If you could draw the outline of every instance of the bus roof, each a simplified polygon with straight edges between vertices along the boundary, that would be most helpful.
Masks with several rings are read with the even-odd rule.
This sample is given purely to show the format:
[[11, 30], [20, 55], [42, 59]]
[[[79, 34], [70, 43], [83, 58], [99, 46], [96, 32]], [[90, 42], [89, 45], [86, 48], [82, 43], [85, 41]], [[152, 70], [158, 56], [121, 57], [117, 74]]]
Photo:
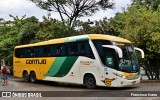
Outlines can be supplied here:
[[108, 40], [118, 42], [131, 43], [129, 40], [115, 36], [102, 34], [89, 34], [90, 39], [93, 40]]
[[20, 48], [34, 46], [38, 46], [48, 44], [55, 44], [68, 42], [73, 41], [86, 39], [97, 40], [108, 40], [118, 42], [131, 43], [129, 40], [122, 38], [110, 35], [98, 34], [88, 34], [86, 35], [81, 35], [69, 37], [56, 39], [52, 39], [47, 41], [44, 41], [36, 43], [23, 45], [17, 46], [14, 48]]

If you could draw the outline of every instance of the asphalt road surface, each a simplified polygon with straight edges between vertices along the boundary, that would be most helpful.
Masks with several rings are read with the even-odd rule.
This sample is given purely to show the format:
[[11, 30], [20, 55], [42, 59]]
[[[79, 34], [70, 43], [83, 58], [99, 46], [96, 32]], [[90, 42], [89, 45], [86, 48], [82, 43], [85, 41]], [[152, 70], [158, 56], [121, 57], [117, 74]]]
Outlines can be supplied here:
[[[160, 100], [160, 82], [146, 82], [142, 83], [132, 86], [120, 88], [114, 88], [102, 87], [98, 87], [95, 89], [87, 89], [85, 86], [81, 85], [71, 84], [61, 83], [46, 81], [39, 81], [35, 83], [24, 82], [23, 79], [11, 77], [9, 77], [8, 85], [6, 86], [0, 86], [0, 90], [1, 92], [0, 96], [2, 96], [2, 92], [11, 92], [12, 96], [12, 98], [4, 97], [0, 98], [0, 99], [15, 100], [19, 99], [20, 100], [25, 99], [29, 100], [28, 99], [23, 97], [27, 92], [27, 97], [30, 92], [33, 93], [37, 93], [37, 96], [39, 97], [38, 100], [45, 100], [43, 99], [49, 100], [53, 99], [58, 100], [75, 100], [73, 99], [80, 100], [124, 100]], [[16, 93], [19, 94], [17, 93], [21, 94], [22, 97], [20, 98], [19, 97]], [[29, 98], [31, 100], [36, 100], [37, 98]], [[40, 96], [41, 95], [44, 97], [40, 98]], [[14, 91], [15, 94], [13, 94]], [[39, 96], [38, 95], [39, 92]]]

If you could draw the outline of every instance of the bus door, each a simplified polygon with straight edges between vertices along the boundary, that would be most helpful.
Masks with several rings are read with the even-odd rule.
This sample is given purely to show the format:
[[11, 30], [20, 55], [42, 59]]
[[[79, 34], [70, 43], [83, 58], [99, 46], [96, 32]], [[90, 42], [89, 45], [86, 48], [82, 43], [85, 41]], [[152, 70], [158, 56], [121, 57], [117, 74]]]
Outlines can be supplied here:
[[104, 75], [105, 73], [104, 77], [105, 76], [104, 82], [106, 86], [117, 86], [117, 77], [116, 73], [117, 75], [117, 70], [115, 70], [117, 66], [117, 59], [116, 54], [114, 49], [108, 48], [103, 48], [103, 55], [101, 55], [101, 59], [104, 66]]

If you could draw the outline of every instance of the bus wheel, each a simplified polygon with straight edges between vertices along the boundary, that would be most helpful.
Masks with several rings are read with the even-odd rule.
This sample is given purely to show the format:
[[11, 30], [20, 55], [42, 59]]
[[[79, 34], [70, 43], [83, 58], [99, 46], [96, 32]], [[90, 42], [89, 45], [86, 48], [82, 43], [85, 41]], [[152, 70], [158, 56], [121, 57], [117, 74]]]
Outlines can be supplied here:
[[30, 74], [30, 81], [33, 83], [37, 82], [36, 81], [36, 76], [35, 72], [32, 71]]
[[25, 72], [24, 70], [23, 74], [23, 78], [25, 82], [28, 82], [29, 80], [29, 76], [26, 70]]
[[84, 83], [86, 87], [91, 89], [96, 88], [96, 81], [94, 77], [95, 76], [88, 74], [90, 75], [86, 75], [84, 78]]

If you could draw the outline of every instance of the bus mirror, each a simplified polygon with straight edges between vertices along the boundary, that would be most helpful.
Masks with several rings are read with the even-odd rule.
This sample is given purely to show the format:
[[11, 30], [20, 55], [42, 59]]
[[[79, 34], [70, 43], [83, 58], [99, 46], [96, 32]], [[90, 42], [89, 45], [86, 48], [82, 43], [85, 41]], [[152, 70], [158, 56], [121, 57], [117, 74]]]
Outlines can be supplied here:
[[142, 49], [135, 47], [134, 48], [134, 49], [140, 52], [141, 52], [141, 57], [144, 58], [144, 51]]
[[122, 50], [118, 47], [113, 45], [102, 45], [102, 47], [111, 48], [115, 50], [118, 54], [119, 58], [123, 58], [123, 54]]

